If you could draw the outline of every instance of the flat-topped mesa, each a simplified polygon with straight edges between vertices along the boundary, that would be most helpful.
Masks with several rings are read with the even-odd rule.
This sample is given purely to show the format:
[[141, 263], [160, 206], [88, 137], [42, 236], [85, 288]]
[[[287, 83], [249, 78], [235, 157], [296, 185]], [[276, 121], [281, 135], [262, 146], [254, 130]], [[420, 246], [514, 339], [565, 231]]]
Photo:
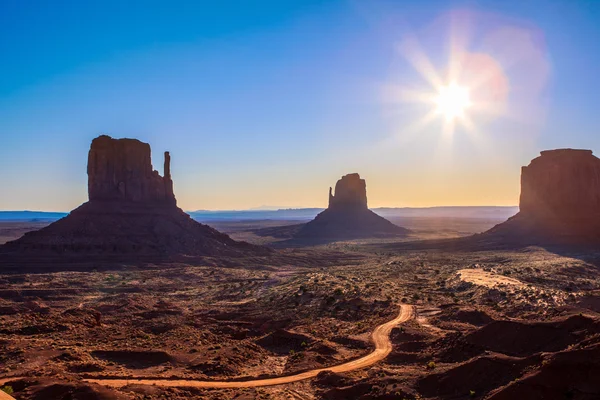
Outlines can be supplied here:
[[362, 208], [367, 209], [366, 181], [360, 178], [359, 173], [353, 173], [344, 176], [339, 180], [337, 182], [335, 186], [335, 195], [332, 194], [332, 188], [329, 189], [329, 209], [342, 208]]
[[541, 219], [584, 219], [600, 216], [600, 159], [594, 156], [591, 150], [559, 149], [558, 150], [542, 151], [541, 156], [536, 158], [527, 166], [522, 168], [521, 183], [520, 210], [522, 214]]
[[176, 201], [173, 191], [173, 184], [170, 171], [170, 154], [165, 151], [164, 177], [160, 176], [158, 172], [153, 169], [151, 161], [151, 150], [150, 145], [135, 139], [114, 139], [109, 136], [102, 135], [92, 141], [91, 147], [88, 155], [88, 193], [90, 202], [103, 201], [122, 201], [138, 203], [147, 203], [171, 205], [176, 205]]
[[600, 159], [594, 156], [591, 150], [560, 149], [556, 150], [542, 151], [540, 156], [532, 160], [528, 166], [522, 167], [521, 182], [520, 212], [505, 222], [495, 226], [481, 236], [487, 242], [508, 245], [587, 245], [600, 243]]

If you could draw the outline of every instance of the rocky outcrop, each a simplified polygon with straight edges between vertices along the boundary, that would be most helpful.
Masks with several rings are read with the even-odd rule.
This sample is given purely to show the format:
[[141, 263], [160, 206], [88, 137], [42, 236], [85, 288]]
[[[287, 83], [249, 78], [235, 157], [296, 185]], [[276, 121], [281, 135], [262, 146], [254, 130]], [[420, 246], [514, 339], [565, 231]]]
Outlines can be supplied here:
[[360, 175], [356, 173], [352, 173], [344, 176], [339, 180], [337, 182], [335, 188], [335, 197], [332, 193], [332, 188], [329, 189], [329, 204], [328, 208], [358, 208], [367, 209], [366, 181], [360, 178]]
[[129, 201], [139, 203], [176, 204], [170, 172], [170, 153], [165, 152], [164, 178], [157, 171], [153, 170], [151, 162], [151, 150], [149, 144], [133, 139], [116, 139], [103, 135], [93, 140], [91, 146], [88, 157], [88, 193], [90, 201], [105, 200]]
[[30, 232], [19, 239], [0, 247], [0, 264], [22, 267], [28, 264], [53, 264], [59, 266], [67, 262], [87, 262], [112, 260], [122, 262], [147, 262], [189, 260], [195, 257], [241, 257], [271, 254], [271, 249], [242, 242], [238, 242], [208, 226], [198, 223], [176, 206], [170, 167], [170, 154], [165, 152], [164, 177], [152, 169], [150, 145], [134, 139], [114, 139], [107, 136], [101, 136], [93, 140], [89, 153], [88, 164], [88, 185], [89, 201], [72, 211], [69, 215], [38, 231]]
[[403, 236], [410, 232], [405, 228], [399, 227], [368, 209], [365, 180], [360, 178], [359, 174], [355, 173], [343, 176], [336, 184], [334, 195], [329, 189], [329, 207], [316, 216], [314, 220], [301, 227], [294, 236], [294, 240], [307, 241], [320, 241], [345, 240], [363, 238]]
[[594, 156], [591, 150], [560, 149], [556, 150], [544, 151], [527, 166], [522, 168], [521, 183], [520, 212], [506, 222], [495, 227], [486, 233], [510, 242], [533, 243], [579, 243], [600, 242], [600, 159]]
[[540, 219], [557, 218], [564, 219], [596, 216], [600, 215], [600, 159], [594, 156], [591, 150], [561, 149], [541, 152], [541, 156], [533, 160], [530, 165], [522, 168], [521, 183], [520, 212]]

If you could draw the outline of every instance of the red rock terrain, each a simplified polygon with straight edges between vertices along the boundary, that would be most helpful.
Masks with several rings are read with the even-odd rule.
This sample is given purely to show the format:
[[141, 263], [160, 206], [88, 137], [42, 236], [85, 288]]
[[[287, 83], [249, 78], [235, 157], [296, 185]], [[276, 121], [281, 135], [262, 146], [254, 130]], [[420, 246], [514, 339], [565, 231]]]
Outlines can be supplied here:
[[[597, 366], [594, 356], [600, 339], [600, 317], [593, 309], [600, 298], [597, 259], [559, 255], [537, 248], [518, 251], [459, 252], [411, 250], [395, 251], [366, 244], [345, 252], [363, 255], [351, 265], [338, 255], [339, 265], [315, 264], [317, 257], [304, 258], [305, 265], [224, 267], [209, 265], [158, 265], [142, 269], [133, 267], [98, 271], [0, 274], [0, 385], [10, 385], [17, 399], [43, 399], [47, 393], [56, 393], [56, 399], [103, 398], [120, 395], [132, 399], [242, 398], [253, 399], [322, 398], [327, 399], [488, 399], [506, 393], [515, 398], [541, 398], [555, 392], [572, 399], [591, 400], [600, 394], [594, 385]], [[243, 382], [290, 375], [343, 364], [371, 353], [374, 347], [369, 338], [376, 327], [396, 317], [399, 303], [416, 304], [416, 317], [391, 330], [391, 354], [367, 368], [343, 372], [323, 373], [305, 381], [276, 386], [244, 388]], [[192, 388], [188, 381], [237, 381], [236, 388]], [[131, 379], [146, 378], [118, 388], [105, 388], [83, 380]], [[175, 380], [184, 382], [169, 388]]]
[[[486, 399], [555, 399], [590, 400], [600, 398], [600, 353], [600, 259], [596, 250], [570, 246], [589, 242], [594, 224], [594, 175], [595, 157], [585, 152], [561, 151], [545, 153], [524, 170], [523, 208], [517, 217], [485, 234], [458, 240], [413, 243], [382, 241], [329, 243], [325, 248], [290, 249], [277, 254], [285, 254], [289, 263], [274, 265], [259, 257], [244, 258], [243, 266], [216, 265], [207, 257], [188, 263], [154, 263], [143, 269], [131, 264], [112, 269], [96, 252], [84, 253], [98, 264], [99, 270], [37, 273], [0, 269], [0, 385], [19, 399], [230, 399], [397, 399], [401, 400]], [[140, 221], [156, 218], [144, 228], [153, 232], [170, 218], [177, 222], [157, 239], [152, 233], [132, 238], [138, 243], [162, 243], [163, 254], [187, 254], [187, 228], [177, 237], [180, 217], [171, 217], [175, 208], [166, 178], [137, 174], [132, 186], [118, 167], [108, 174], [96, 168], [92, 175], [105, 182], [95, 189], [100, 197], [85, 204], [102, 204], [100, 218], [91, 209], [59, 226], [57, 236], [74, 231], [83, 238], [98, 223], [96, 239], [133, 228], [140, 233]], [[367, 210], [365, 181], [354, 175], [336, 187], [329, 211]], [[357, 370], [343, 367], [369, 358], [375, 348], [372, 339], [385, 346], [386, 357]], [[410, 304], [410, 318], [395, 319], [394, 327], [385, 323], [396, 317], [399, 304]], [[108, 224], [104, 223], [108, 204], [114, 204], [116, 217]], [[216, 255], [228, 242], [218, 240], [207, 252]], [[286, 385], [249, 387], [274, 378]], [[387, 335], [373, 335], [383, 323], [391, 341], [378, 342]], [[561, 242], [563, 246], [528, 246], [533, 244]], [[588, 176], [582, 182], [568, 178], [573, 174]], [[581, 201], [567, 193], [581, 189]], [[587, 207], [591, 214], [588, 222], [580, 211]], [[307, 374], [310, 379], [294, 381], [297, 374]], [[228, 248], [219, 259], [227, 261], [231, 253]], [[132, 240], [124, 234], [114, 245]], [[590, 179], [589, 191], [580, 188]], [[188, 246], [202, 249], [201, 242]]]

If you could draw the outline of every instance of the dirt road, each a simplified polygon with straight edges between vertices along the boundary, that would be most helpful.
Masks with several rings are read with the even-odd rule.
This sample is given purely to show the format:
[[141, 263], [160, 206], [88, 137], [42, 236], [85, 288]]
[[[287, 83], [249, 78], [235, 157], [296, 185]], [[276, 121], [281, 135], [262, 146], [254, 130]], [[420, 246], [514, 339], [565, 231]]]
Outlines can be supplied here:
[[15, 399], [11, 396], [5, 393], [4, 391], [0, 390], [0, 400], [13, 400]]
[[295, 382], [312, 378], [324, 371], [338, 372], [346, 372], [370, 366], [383, 359], [392, 351], [392, 345], [389, 336], [392, 328], [401, 323], [410, 320], [414, 315], [414, 310], [412, 306], [406, 305], [401, 305], [399, 315], [394, 319], [376, 327], [372, 334], [372, 340], [375, 345], [375, 350], [369, 354], [360, 358], [336, 366], [317, 369], [293, 375], [272, 378], [243, 381], [209, 381], [187, 380], [141, 379], [86, 379], [86, 381], [114, 387], [121, 387], [130, 384], [143, 384], [160, 386], [179, 387], [224, 388], [235, 388], [269, 386], [277, 385]]

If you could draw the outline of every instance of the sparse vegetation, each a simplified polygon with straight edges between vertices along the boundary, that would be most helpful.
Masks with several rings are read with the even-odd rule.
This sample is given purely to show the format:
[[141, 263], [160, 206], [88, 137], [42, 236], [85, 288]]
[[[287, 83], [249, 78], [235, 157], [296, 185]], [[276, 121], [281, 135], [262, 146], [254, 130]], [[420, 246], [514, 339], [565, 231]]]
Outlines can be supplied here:
[[[399, 325], [392, 335], [402, 335], [395, 344], [409, 342], [418, 350], [402, 349], [405, 364], [415, 371], [414, 381], [395, 381], [394, 355], [376, 367], [355, 372], [357, 380], [344, 383], [351, 388], [359, 379], [368, 381], [380, 395], [398, 393], [410, 399], [418, 398], [417, 393], [408, 395], [404, 389], [417, 390], [412, 385], [420, 379], [442, 375], [464, 362], [444, 361], [443, 368], [437, 364], [439, 353], [464, 340], [464, 336], [447, 335], [444, 330], [464, 333], [481, 329], [480, 314], [500, 321], [509, 316], [517, 315], [529, 321], [548, 320], [552, 309], [564, 305], [575, 306], [582, 297], [581, 290], [600, 290], [594, 267], [584, 261], [570, 261], [566, 270], [563, 257], [538, 249], [527, 252], [487, 252], [460, 254], [439, 252], [397, 253], [386, 251], [373, 256], [369, 246], [354, 245], [363, 257], [358, 262], [341, 265], [298, 266], [291, 270], [277, 267], [267, 270], [242, 267], [188, 266], [95, 273], [30, 274], [26, 280], [4, 275], [0, 277], [8, 289], [23, 296], [18, 302], [3, 297], [3, 307], [16, 314], [3, 315], [3, 326], [9, 326], [16, 332], [1, 335], [11, 353], [17, 350], [28, 333], [51, 332], [58, 348], [76, 358], [89, 348], [121, 352], [123, 347], [156, 349], [138, 356], [120, 355], [88, 362], [57, 359], [41, 365], [37, 370], [41, 375], [59, 373], [66, 376], [135, 374], [140, 360], [149, 360], [150, 369], [169, 376], [219, 380], [248, 375], [272, 375], [284, 367], [286, 373], [338, 364], [345, 359], [353, 359], [365, 354], [371, 346], [368, 340], [374, 327], [397, 315], [399, 302], [415, 305], [422, 320]], [[522, 287], [506, 285], [489, 288], [464, 281], [457, 276], [457, 271], [467, 267], [481, 270], [491, 275], [524, 283]], [[23, 353], [5, 360], [4, 372], [23, 368], [30, 353], [44, 348], [29, 341]], [[253, 390], [212, 391], [206, 398], [232, 398], [241, 393], [259, 393]], [[553, 356], [550, 352], [533, 370], [546, 368]], [[582, 349], [577, 341], [561, 350], [566, 352]], [[96, 324], [95, 315], [101, 316], [101, 329], [89, 329]], [[328, 390], [322, 386], [314, 386], [316, 397]], [[331, 245], [334, 251], [351, 252], [341, 245]], [[65, 311], [44, 313], [44, 306]], [[278, 397], [266, 387], [264, 396]], [[283, 367], [272, 360], [287, 359]], [[390, 381], [388, 392], [379, 384]], [[501, 273], [506, 270], [513, 271], [509, 279]], [[61, 292], [61, 288], [78, 288], [74, 291]], [[466, 386], [466, 395], [477, 398]], [[394, 264], [388, 264], [385, 257], [393, 257]], [[188, 358], [194, 362], [170, 362]], [[36, 312], [19, 311], [27, 306]], [[585, 320], [595, 318], [584, 311]], [[280, 343], [298, 343], [287, 348]], [[564, 292], [565, 287], [574, 288], [571, 293]], [[445, 336], [450, 338], [443, 342], [436, 339]], [[291, 341], [288, 335], [301, 335]], [[431, 342], [439, 343], [440, 348], [432, 347]], [[423, 360], [422, 353], [432, 358]]]
[[1, 390], [5, 393], [10, 395], [14, 394], [14, 390], [13, 390], [12, 386], [8, 385], [4, 386], [0, 389]]

